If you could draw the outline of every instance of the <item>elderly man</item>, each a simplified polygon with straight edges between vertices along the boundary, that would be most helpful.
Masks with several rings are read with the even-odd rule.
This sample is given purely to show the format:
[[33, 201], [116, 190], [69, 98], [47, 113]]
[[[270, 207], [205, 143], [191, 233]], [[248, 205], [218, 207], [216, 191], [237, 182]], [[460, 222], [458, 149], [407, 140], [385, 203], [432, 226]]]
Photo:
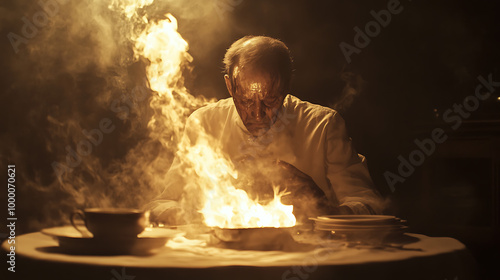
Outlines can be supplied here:
[[[382, 212], [383, 207], [380, 195], [374, 188], [363, 156], [356, 153], [346, 132], [344, 120], [335, 110], [303, 101], [289, 93], [292, 73], [292, 60], [287, 46], [279, 40], [262, 36], [246, 36], [233, 43], [224, 56], [225, 72], [224, 79], [231, 98], [224, 99], [199, 109], [191, 115], [186, 125], [185, 136], [194, 141], [199, 131], [192, 125], [194, 121], [205, 130], [235, 165], [239, 173], [238, 182], [252, 197], [259, 198], [264, 200], [272, 196], [272, 186], [277, 184], [287, 189], [290, 194], [282, 198], [285, 203], [293, 204], [296, 216], [305, 218], [319, 214], [376, 214]], [[183, 194], [182, 184], [184, 180], [181, 161], [175, 159], [167, 175], [169, 184], [159, 198], [149, 205], [153, 219], [165, 223], [179, 223], [179, 206], [178, 202]]]

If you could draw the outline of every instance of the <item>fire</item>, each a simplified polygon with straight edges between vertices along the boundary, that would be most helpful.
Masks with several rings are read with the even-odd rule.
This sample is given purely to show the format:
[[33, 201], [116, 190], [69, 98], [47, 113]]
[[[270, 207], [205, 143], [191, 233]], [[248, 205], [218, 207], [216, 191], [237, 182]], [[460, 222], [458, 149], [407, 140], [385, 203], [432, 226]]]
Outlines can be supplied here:
[[270, 203], [263, 205], [250, 199], [245, 191], [237, 189], [231, 185], [224, 188], [218, 187], [211, 189], [205, 190], [206, 201], [202, 210], [205, 220], [206, 226], [225, 228], [246, 228], [269, 227], [291, 227], [295, 225], [296, 221], [295, 217], [292, 212], [294, 207], [290, 205], [283, 205], [281, 202], [281, 197], [285, 192], [280, 192], [278, 187], [274, 188], [275, 194], [274, 198]]
[[184, 80], [182, 75], [182, 71], [185, 66], [193, 60], [191, 56], [188, 52], [188, 44], [177, 31], [177, 20], [170, 14], [166, 14], [164, 19], [157, 22], [149, 22], [144, 18], [147, 26], [135, 41], [135, 51], [137, 57], [143, 57], [148, 59], [150, 63], [147, 67], [147, 76], [151, 89], [157, 94], [154, 94], [150, 104], [155, 111], [148, 125], [150, 128], [152, 138], [157, 139], [167, 148], [179, 140], [183, 130], [187, 118], [193, 110], [209, 103], [205, 98], [197, 98], [189, 94], [184, 85]]
[[291, 227], [295, 225], [296, 219], [293, 213], [293, 205], [285, 205], [281, 203], [281, 197], [287, 193], [280, 192], [278, 187], [274, 187], [274, 199], [270, 202], [264, 205], [255, 200], [250, 199], [247, 193], [243, 190], [235, 188], [232, 183], [232, 179], [237, 179], [238, 175], [230, 161], [224, 157], [222, 153], [210, 143], [210, 137], [205, 135], [192, 146], [187, 145], [186, 149], [179, 151], [184, 155], [183, 159], [187, 164], [191, 166], [195, 174], [195, 184], [201, 190], [203, 207], [200, 211], [204, 217], [205, 224], [210, 227], [231, 228], [281, 227]]
[[151, 64], [148, 66], [147, 73], [151, 87], [154, 91], [158, 92], [160, 96], [168, 95], [168, 98], [174, 100], [172, 94], [176, 90], [186, 91], [182, 84], [182, 66], [187, 62], [192, 62], [192, 58], [188, 52], [188, 44], [177, 31], [178, 26], [175, 17], [170, 14], [165, 14], [166, 19], [162, 20], [155, 24], [150, 24], [141, 34], [136, 40], [136, 52], [149, 59]]
[[188, 52], [188, 44], [177, 31], [177, 20], [170, 14], [166, 14], [164, 19], [154, 22], [149, 22], [147, 18], [138, 16], [136, 10], [150, 4], [153, 1], [128, 1], [114, 2], [114, 5], [123, 9], [123, 14], [129, 18], [136, 17], [145, 27], [135, 39], [135, 45], [134, 49], [136, 58], [143, 57], [149, 61], [147, 68], [147, 77], [150, 87], [154, 92], [150, 105], [154, 112], [148, 124], [150, 131], [150, 137], [159, 141], [164, 147], [172, 148], [172, 145], [177, 145], [177, 157], [188, 167], [185, 171], [185, 176], [190, 178], [191, 184], [185, 188], [196, 188], [195, 193], [200, 195], [199, 199], [201, 204], [197, 210], [203, 215], [205, 224], [212, 227], [231, 228], [278, 227], [290, 227], [295, 225], [296, 219], [292, 212], [294, 206], [281, 204], [281, 198], [285, 193], [279, 192], [279, 188], [275, 186], [275, 195], [272, 201], [264, 205], [255, 200], [250, 199], [246, 192], [233, 186], [232, 181], [238, 177], [233, 165], [223, 154], [209, 135], [205, 134], [202, 127], [198, 128], [199, 133], [197, 143], [181, 142], [182, 134], [187, 118], [193, 110], [214, 101], [192, 96], [185, 87], [182, 71], [193, 59]]

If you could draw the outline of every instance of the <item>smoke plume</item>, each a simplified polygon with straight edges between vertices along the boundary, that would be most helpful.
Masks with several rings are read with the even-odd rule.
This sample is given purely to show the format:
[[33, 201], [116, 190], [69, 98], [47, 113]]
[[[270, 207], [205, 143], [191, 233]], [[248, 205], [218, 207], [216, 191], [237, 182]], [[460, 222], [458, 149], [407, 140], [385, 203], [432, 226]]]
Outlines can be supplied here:
[[[2, 162], [16, 165], [17, 173], [19, 205], [18, 214], [24, 217], [22, 231], [30, 231], [67, 222], [67, 215], [76, 208], [95, 207], [140, 207], [159, 193], [163, 188], [164, 175], [170, 166], [187, 117], [197, 108], [212, 101], [202, 96], [193, 96], [185, 86], [185, 78], [190, 76], [193, 58], [188, 52], [189, 46], [177, 29], [183, 29], [192, 36], [197, 32], [201, 35], [199, 44], [209, 44], [224, 25], [216, 1], [126, 0], [103, 1], [93, 0], [76, 1], [58, 0], [43, 0], [39, 2], [31, 1], [14, 1], [1, 8], [1, 30], [9, 42], [8, 46], [2, 45], [2, 52], [11, 54], [3, 63], [8, 66], [10, 80], [2, 78], [2, 103], [10, 106], [3, 111], [10, 119], [1, 125], [7, 129], [0, 134]], [[182, 20], [183, 27], [178, 27], [176, 17]]]

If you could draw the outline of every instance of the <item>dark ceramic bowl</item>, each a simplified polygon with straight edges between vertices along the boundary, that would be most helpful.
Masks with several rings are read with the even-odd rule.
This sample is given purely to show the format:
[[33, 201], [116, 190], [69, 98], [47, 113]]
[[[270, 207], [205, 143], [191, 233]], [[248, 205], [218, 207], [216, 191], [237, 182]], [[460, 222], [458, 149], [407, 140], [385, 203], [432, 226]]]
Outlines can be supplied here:
[[81, 211], [75, 211], [72, 216], [71, 219], [73, 225], [77, 230], [81, 230], [75, 225], [75, 220], [76, 216], [80, 216], [88, 230], [93, 234], [94, 238], [99, 238], [103, 237], [107, 238], [114, 237], [131, 237], [136, 236], [143, 231], [149, 224], [149, 212], [145, 212], [137, 209], [125, 208], [88, 208]]
[[276, 228], [265, 227], [261, 228], [213, 228], [213, 236], [219, 240], [223, 247], [236, 249], [257, 250], [281, 250], [285, 247], [289, 246], [294, 243], [292, 236], [294, 229], [293, 227], [281, 228]]

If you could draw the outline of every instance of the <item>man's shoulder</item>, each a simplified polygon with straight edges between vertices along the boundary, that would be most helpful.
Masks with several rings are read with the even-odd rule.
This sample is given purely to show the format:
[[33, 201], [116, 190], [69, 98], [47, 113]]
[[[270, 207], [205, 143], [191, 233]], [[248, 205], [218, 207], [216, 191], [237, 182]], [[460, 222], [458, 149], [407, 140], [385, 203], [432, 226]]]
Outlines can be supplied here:
[[195, 130], [203, 128], [205, 132], [214, 135], [222, 131], [224, 125], [228, 119], [233, 117], [234, 113], [233, 109], [234, 105], [232, 98], [226, 98], [206, 105], [194, 111], [189, 117], [186, 123], [186, 127], [191, 130]]
[[301, 99], [292, 95], [288, 95], [286, 99], [286, 106], [290, 113], [295, 114], [301, 118], [307, 121], [316, 120], [314, 121], [327, 120], [337, 115], [337, 111], [331, 108], [301, 100]]
[[192, 117], [205, 118], [209, 118], [217, 116], [226, 115], [228, 114], [234, 105], [232, 98], [225, 98], [213, 103], [208, 104], [196, 110], [192, 113]]

